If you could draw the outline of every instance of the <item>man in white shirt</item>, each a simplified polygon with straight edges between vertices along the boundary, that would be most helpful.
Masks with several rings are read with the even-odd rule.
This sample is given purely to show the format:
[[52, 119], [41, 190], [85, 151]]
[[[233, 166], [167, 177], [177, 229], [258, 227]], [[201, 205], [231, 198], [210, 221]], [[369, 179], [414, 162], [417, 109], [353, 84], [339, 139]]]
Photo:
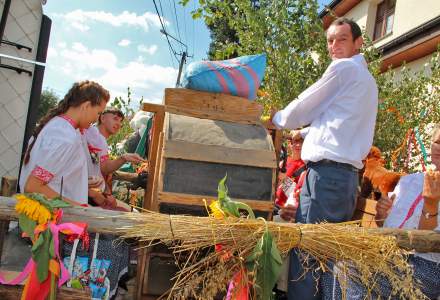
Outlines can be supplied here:
[[[309, 124], [304, 141], [301, 156], [308, 166], [308, 173], [300, 197], [300, 202], [296, 215], [296, 221], [301, 223], [332, 222], [343, 222], [351, 219], [355, 208], [358, 182], [358, 170], [363, 167], [362, 161], [366, 156], [372, 144], [378, 104], [378, 90], [375, 80], [369, 72], [364, 58], [359, 52], [363, 42], [360, 27], [353, 21], [343, 17], [334, 21], [327, 31], [327, 42], [329, 54], [333, 60], [321, 78], [302, 93], [284, 109], [276, 113], [271, 120], [278, 129], [296, 129]], [[304, 271], [299, 256], [292, 250], [288, 294], [288, 299], [319, 299], [320, 296], [316, 289], [316, 279], [320, 276], [309, 271], [302, 277]]]

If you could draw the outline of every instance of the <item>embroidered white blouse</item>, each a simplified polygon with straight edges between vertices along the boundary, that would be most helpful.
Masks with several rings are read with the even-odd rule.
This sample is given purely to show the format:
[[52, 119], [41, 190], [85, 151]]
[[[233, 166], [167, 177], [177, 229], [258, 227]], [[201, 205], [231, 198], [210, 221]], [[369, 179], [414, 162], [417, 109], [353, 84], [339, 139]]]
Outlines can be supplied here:
[[19, 183], [21, 191], [23, 192], [27, 180], [30, 174], [31, 174], [43, 181], [53, 190], [59, 193], [61, 189], [61, 178], [63, 178], [63, 196], [83, 204], [87, 204], [88, 200], [88, 176], [86, 155], [83, 150], [80, 131], [74, 128], [73, 121], [66, 117], [55, 117], [47, 123], [39, 134], [33, 147], [30, 154], [30, 159], [28, 163], [22, 167]]
[[[100, 167], [102, 162], [108, 159], [108, 146], [107, 142], [105, 138], [99, 131], [97, 127], [93, 126], [85, 130], [85, 132], [82, 136], [83, 144], [87, 159], [88, 172], [89, 176], [97, 176], [103, 178], [103, 176]], [[104, 181], [100, 187], [101, 191], [105, 191], [105, 183]]]
[[[389, 194], [390, 198], [392, 194], [396, 195], [394, 202], [389, 215], [384, 222], [383, 227], [398, 228], [403, 223], [407, 216], [410, 209], [414, 202], [423, 190], [424, 177], [424, 173], [416, 173], [404, 176], [400, 179], [394, 191]], [[417, 229], [421, 218], [424, 200], [422, 199], [415, 208], [413, 213], [407, 220], [402, 227], [404, 229]], [[440, 253], [416, 253], [416, 255], [425, 259], [440, 263]], [[440, 231], [440, 217], [437, 216], [439, 225], [435, 230]]]
[[359, 169], [363, 167], [362, 161], [368, 153], [372, 144], [378, 104], [378, 89], [374, 79], [368, 70], [366, 61], [362, 55], [358, 54], [350, 58], [340, 59], [333, 61], [319, 80], [300, 94], [296, 100], [291, 102], [288, 106], [274, 115], [272, 123], [280, 129], [296, 129], [302, 126], [310, 125], [302, 147], [301, 158], [305, 161], [316, 162], [323, 159], [328, 159], [344, 163], [348, 163]]

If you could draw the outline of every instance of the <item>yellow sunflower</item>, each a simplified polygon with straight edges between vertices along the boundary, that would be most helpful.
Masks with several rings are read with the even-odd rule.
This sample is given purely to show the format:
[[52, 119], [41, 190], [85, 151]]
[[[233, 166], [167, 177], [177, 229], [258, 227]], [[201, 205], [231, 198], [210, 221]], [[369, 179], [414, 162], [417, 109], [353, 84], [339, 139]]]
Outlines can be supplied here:
[[52, 217], [52, 215], [48, 209], [37, 201], [30, 198], [22, 194], [19, 194], [14, 197], [17, 199], [17, 203], [15, 209], [19, 214], [23, 214], [32, 220], [36, 221], [39, 224], [46, 224]]
[[221, 208], [220, 204], [218, 200], [214, 201], [209, 205], [209, 206], [211, 213], [212, 216], [217, 219], [223, 219], [225, 216], [225, 214]]

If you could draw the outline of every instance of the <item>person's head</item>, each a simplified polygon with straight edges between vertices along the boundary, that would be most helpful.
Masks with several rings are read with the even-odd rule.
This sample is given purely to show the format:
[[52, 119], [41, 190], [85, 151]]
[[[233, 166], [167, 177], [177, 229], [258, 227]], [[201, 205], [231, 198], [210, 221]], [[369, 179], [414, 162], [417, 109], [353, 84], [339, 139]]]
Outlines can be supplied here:
[[329, 54], [332, 60], [344, 58], [349, 58], [359, 53], [363, 43], [362, 33], [360, 28], [357, 23], [350, 19], [346, 18], [338, 18], [331, 24], [327, 31], [327, 46]]
[[437, 170], [440, 170], [440, 123], [434, 126], [432, 133], [431, 153], [431, 160], [432, 162], [435, 166]]
[[303, 142], [303, 138], [298, 137], [300, 138], [290, 139], [289, 140], [289, 149], [291, 153], [291, 157], [294, 159], [300, 159], [301, 157], [301, 153]]
[[116, 134], [120, 129], [122, 124], [122, 122], [124, 119], [124, 115], [121, 110], [114, 108], [108, 108], [104, 110], [104, 111], [100, 116], [98, 120], [98, 124], [100, 128], [104, 130], [110, 135]]
[[92, 123], [96, 122], [100, 114], [104, 109], [110, 97], [109, 92], [96, 82], [90, 81], [81, 81], [74, 84], [62, 100], [41, 119], [35, 129], [33, 135], [34, 139], [29, 146], [26, 153], [24, 163], [27, 164], [30, 157], [30, 153], [38, 135], [47, 123], [53, 118], [57, 116], [62, 115], [70, 111], [76, 111], [78, 116], [77, 123], [78, 128], [88, 128]]

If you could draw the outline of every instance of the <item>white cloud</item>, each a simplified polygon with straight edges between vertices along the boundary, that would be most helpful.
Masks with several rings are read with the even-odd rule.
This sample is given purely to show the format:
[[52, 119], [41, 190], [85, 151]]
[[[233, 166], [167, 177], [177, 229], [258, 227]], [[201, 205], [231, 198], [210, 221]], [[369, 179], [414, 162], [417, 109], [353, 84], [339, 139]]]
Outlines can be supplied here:
[[118, 96], [126, 96], [127, 87], [131, 88], [136, 103], [142, 95], [146, 101], [160, 103], [162, 100], [164, 88], [174, 86], [178, 70], [171, 67], [166, 67], [154, 64], [147, 64], [141, 56], [132, 61], [125, 64], [121, 64], [114, 53], [106, 49], [90, 49], [80, 43], [74, 43], [70, 47], [53, 49], [59, 54], [50, 61], [51, 69], [56, 70], [74, 81], [89, 79], [95, 80], [111, 91], [111, 98]]
[[118, 44], [118, 46], [125, 47], [130, 45], [131, 43], [131, 41], [127, 39], [122, 39]]
[[58, 55], [58, 51], [53, 47], [48, 47], [48, 51], [47, 55], [49, 58], [52, 57], [57, 57]]
[[149, 47], [143, 44], [139, 44], [137, 48], [139, 52], [147, 53], [148, 54], [152, 55], [157, 51], [158, 47], [159, 46], [152, 44], [154, 45], [149, 46]]
[[[86, 23], [93, 22], [98, 22], [110, 25], [116, 27], [127, 26], [140, 28], [147, 32], [149, 31], [150, 26], [161, 27], [158, 16], [154, 13], [148, 12], [148, 11], [141, 15], [138, 15], [133, 12], [124, 11], [117, 15], [103, 11], [85, 11], [78, 9], [65, 14], [56, 14], [55, 16], [63, 17], [71, 26], [81, 31], [86, 31], [91, 28]], [[165, 19], [162, 20], [167, 26], [170, 23]]]

